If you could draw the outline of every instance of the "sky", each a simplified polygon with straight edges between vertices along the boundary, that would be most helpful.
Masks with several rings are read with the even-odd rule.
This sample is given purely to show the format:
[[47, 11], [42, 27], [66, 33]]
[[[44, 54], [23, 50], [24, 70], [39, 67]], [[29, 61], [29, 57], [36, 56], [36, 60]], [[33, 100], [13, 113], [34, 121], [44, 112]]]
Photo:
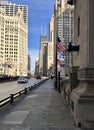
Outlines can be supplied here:
[[41, 29], [43, 30], [42, 32], [44, 35], [45, 31], [45, 27], [46, 29], [46, 33], [48, 37], [48, 29], [49, 23], [53, 13], [55, 0], [7, 0], [10, 2], [14, 4], [15, 2], [15, 4], [28, 5], [28, 53], [30, 54], [31, 60], [31, 72], [33, 72], [35, 67], [35, 60], [38, 56], [39, 58], [40, 39]]

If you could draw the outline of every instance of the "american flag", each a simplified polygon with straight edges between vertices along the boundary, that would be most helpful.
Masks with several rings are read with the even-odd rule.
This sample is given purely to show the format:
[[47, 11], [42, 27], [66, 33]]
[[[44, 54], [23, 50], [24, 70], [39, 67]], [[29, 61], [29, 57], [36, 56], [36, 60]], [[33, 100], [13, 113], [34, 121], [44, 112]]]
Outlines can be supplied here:
[[60, 52], [64, 52], [65, 50], [65, 46], [63, 42], [61, 41], [59, 37], [57, 39], [57, 51]]
[[61, 61], [64, 61], [65, 60], [65, 56], [64, 52], [57, 52], [57, 59]]

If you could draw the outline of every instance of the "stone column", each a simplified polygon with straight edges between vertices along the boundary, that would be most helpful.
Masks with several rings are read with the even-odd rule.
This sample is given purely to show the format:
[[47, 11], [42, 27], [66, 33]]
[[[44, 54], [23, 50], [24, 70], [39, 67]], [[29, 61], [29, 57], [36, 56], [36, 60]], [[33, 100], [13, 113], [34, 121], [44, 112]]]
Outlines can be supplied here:
[[78, 127], [89, 128], [94, 128], [94, 0], [76, 0], [74, 12], [75, 12], [74, 19], [74, 25], [75, 23], [74, 30], [75, 33], [74, 38], [75, 36], [74, 42], [75, 44], [79, 44], [80, 45], [80, 49], [79, 52], [74, 54], [74, 66], [79, 66], [78, 72], [78, 76], [79, 84], [77, 88], [73, 89], [71, 96], [71, 105], [72, 111], [75, 121], [78, 126]]

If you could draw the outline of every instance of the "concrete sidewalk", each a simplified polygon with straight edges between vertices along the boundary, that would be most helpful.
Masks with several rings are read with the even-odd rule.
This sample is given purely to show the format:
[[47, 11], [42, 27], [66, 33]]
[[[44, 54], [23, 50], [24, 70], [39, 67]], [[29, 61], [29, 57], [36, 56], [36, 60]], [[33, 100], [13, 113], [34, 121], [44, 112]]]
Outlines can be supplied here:
[[26, 95], [21, 96], [18, 100], [15, 101], [13, 105], [9, 104], [8, 105], [1, 108], [0, 109], [0, 130], [62, 130], [66, 129], [70, 130], [75, 130], [77, 129], [74, 124], [74, 120], [73, 119], [70, 111], [65, 101], [64, 100], [57, 91], [54, 90], [54, 82], [50, 80], [47, 81], [34, 90], [30, 92]]

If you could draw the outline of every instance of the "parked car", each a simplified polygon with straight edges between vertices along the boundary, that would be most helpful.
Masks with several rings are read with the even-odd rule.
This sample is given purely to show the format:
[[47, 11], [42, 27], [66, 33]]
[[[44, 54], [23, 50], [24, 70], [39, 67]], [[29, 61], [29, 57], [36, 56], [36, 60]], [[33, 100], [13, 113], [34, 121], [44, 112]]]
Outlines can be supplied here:
[[29, 80], [25, 77], [19, 77], [18, 79], [18, 83], [27, 83], [28, 81]]

